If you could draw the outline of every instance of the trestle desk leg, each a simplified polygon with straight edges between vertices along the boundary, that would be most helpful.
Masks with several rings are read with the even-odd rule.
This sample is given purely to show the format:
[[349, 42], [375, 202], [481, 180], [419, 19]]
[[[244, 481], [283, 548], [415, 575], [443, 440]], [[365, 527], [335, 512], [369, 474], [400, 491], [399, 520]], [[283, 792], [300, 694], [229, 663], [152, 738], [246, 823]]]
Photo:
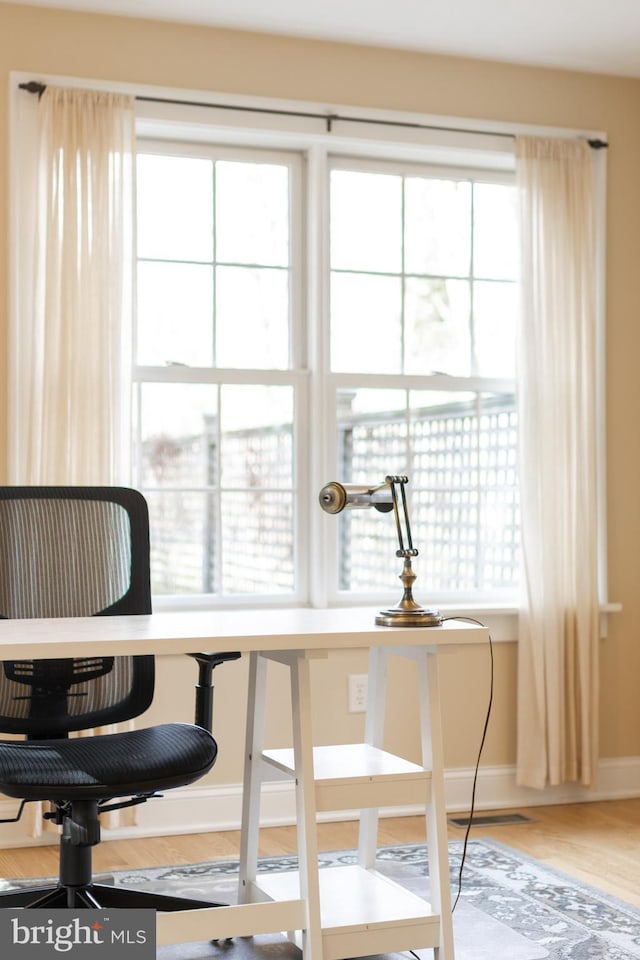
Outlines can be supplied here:
[[251, 886], [256, 882], [259, 839], [262, 752], [264, 748], [265, 703], [266, 691], [266, 660], [258, 653], [252, 652], [250, 656], [246, 736], [242, 809], [238, 899], [240, 903], [251, 902]]
[[[368, 690], [364, 740], [367, 745], [383, 749], [387, 683], [387, 649], [373, 646], [369, 652]], [[379, 812], [377, 808], [369, 808], [361, 811], [359, 831], [358, 862], [361, 867], [371, 870], [375, 865], [377, 846]]]
[[420, 650], [417, 655], [422, 749], [422, 762], [424, 767], [431, 770], [431, 800], [427, 807], [427, 836], [430, 882], [430, 898], [432, 910], [440, 915], [440, 946], [434, 950], [435, 960], [454, 960], [454, 948], [451, 895], [449, 877], [449, 861], [444, 774], [444, 761], [442, 739], [442, 727], [438, 677], [438, 658], [436, 653]]
[[306, 929], [303, 933], [303, 950], [304, 960], [322, 960], [323, 954], [318, 866], [317, 823], [313, 753], [310, 675], [310, 661], [302, 651], [293, 655], [291, 662], [293, 737], [294, 757], [296, 781], [296, 805], [301, 896], [306, 902]]

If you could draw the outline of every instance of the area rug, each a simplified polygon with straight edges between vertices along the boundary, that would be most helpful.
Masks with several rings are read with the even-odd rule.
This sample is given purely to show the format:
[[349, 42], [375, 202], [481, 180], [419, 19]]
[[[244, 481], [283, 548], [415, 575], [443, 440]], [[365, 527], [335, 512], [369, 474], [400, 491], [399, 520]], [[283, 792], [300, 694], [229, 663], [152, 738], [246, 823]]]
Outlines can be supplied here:
[[[540, 864], [494, 841], [475, 839], [468, 843], [460, 897], [453, 917], [457, 960], [640, 960], [640, 911]], [[116, 883], [234, 902], [238, 861], [214, 861], [194, 865], [116, 874]], [[223, 952], [227, 960], [245, 960], [252, 956], [300, 958], [296, 948], [274, 936], [221, 944], [209, 943], [159, 948], [158, 957], [164, 960], [196, 960], [219, 957]], [[428, 856], [424, 845], [382, 847], [378, 853], [378, 870], [419, 895], [427, 896]], [[457, 893], [462, 841], [450, 843], [451, 884], [454, 898]], [[355, 862], [353, 850], [319, 855], [322, 869]], [[261, 859], [260, 871], [297, 869], [296, 858]], [[433, 951], [417, 951], [424, 960], [431, 960]]]
[[[454, 914], [455, 960], [640, 960], [640, 911], [492, 840], [475, 839], [468, 842], [460, 895]], [[229, 860], [117, 873], [113, 876], [116, 884], [150, 890], [235, 902], [238, 862]], [[227, 941], [194, 943], [159, 947], [158, 960], [223, 960], [300, 960], [301, 953], [282, 936], [268, 935]], [[377, 870], [421, 896], [428, 896], [428, 874], [427, 853], [424, 845], [382, 847], [378, 852]], [[451, 884], [454, 900], [458, 889], [462, 840], [450, 843]], [[353, 850], [320, 854], [321, 869], [356, 862]], [[297, 869], [296, 858], [262, 858], [258, 871], [270, 872]], [[433, 950], [415, 951], [420, 960], [433, 960]], [[410, 953], [386, 955], [394, 960], [410, 960]]]

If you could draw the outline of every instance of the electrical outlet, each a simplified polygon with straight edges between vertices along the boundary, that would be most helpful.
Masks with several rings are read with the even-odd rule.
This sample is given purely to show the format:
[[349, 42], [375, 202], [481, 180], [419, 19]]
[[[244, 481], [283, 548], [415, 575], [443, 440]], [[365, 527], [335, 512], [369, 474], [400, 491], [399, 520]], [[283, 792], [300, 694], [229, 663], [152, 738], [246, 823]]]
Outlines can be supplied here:
[[352, 674], [348, 676], [348, 709], [350, 713], [354, 713], [365, 712], [367, 707], [368, 683], [368, 674]]

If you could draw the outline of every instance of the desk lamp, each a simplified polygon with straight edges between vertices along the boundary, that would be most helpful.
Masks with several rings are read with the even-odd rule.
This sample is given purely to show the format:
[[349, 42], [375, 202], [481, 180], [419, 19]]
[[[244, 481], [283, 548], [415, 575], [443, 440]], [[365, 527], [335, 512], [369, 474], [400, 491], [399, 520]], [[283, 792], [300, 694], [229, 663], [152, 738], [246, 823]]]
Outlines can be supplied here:
[[357, 509], [373, 507], [380, 513], [394, 512], [399, 547], [395, 555], [403, 560], [403, 571], [399, 577], [404, 587], [402, 599], [395, 607], [380, 611], [375, 618], [376, 625], [389, 626], [427, 627], [440, 625], [443, 619], [437, 610], [424, 608], [415, 601], [412, 594], [412, 587], [416, 578], [410, 560], [418, 555], [418, 550], [413, 547], [405, 488], [409, 478], [405, 476], [387, 476], [384, 482], [375, 486], [344, 484], [334, 481], [327, 484], [320, 490], [319, 501], [322, 509], [329, 514], [338, 514], [344, 509]]

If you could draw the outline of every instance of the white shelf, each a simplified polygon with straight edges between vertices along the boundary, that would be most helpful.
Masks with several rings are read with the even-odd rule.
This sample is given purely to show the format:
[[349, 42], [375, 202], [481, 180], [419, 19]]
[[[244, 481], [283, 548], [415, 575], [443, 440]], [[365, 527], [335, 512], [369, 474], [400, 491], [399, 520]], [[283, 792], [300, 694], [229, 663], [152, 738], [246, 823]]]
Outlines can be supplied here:
[[[297, 650], [286, 647], [251, 653], [246, 758], [240, 881], [243, 902], [303, 900], [307, 908], [302, 928], [283, 927], [289, 939], [303, 950], [305, 960], [339, 960], [432, 948], [441, 960], [454, 960], [455, 952], [451, 911], [439, 681], [438, 646], [449, 647], [439, 629], [427, 630], [391, 630], [385, 642], [366, 640], [369, 647], [369, 700], [365, 725], [365, 743], [314, 746], [311, 701], [311, 662], [327, 645], [313, 645]], [[409, 805], [424, 809], [429, 838], [430, 903], [375, 871], [379, 810]], [[261, 784], [282, 777], [295, 779], [300, 873], [257, 874]], [[383, 750], [384, 741], [388, 658], [396, 655], [415, 662], [420, 711], [419, 718], [422, 765]], [[359, 815], [358, 864], [318, 870], [317, 816], [330, 811], [352, 811]], [[287, 667], [290, 673], [294, 749], [265, 749], [264, 734], [268, 662]], [[455, 636], [455, 644], [463, 644], [463, 634]]]
[[[431, 798], [431, 773], [415, 763], [380, 749], [361, 743], [313, 747], [316, 807], [318, 811], [324, 811], [386, 806], [396, 804], [427, 804]], [[293, 749], [273, 749], [262, 752], [263, 761], [288, 776], [295, 777], [294, 754]]]
[[[334, 960], [439, 946], [440, 918], [431, 912], [430, 905], [424, 900], [373, 870], [365, 870], [355, 865], [327, 868], [319, 871], [322, 938], [324, 960]], [[297, 871], [275, 874], [260, 874], [256, 885], [273, 900], [289, 900], [299, 896], [299, 876]], [[298, 946], [302, 946], [301, 931], [293, 931], [289, 936]]]

